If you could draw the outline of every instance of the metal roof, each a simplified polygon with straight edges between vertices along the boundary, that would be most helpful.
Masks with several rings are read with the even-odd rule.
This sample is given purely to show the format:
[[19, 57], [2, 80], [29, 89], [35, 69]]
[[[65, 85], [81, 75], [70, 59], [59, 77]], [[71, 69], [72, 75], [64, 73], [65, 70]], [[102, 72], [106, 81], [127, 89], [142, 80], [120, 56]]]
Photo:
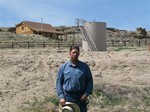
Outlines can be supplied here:
[[23, 23], [25, 24], [31, 29], [37, 32], [42, 32], [53, 33], [62, 35], [65, 34], [61, 31], [57, 31], [53, 26], [52, 28], [52, 25], [44, 23], [33, 22], [29, 21], [24, 21], [22, 22], [17, 25], [15, 26], [17, 26]]

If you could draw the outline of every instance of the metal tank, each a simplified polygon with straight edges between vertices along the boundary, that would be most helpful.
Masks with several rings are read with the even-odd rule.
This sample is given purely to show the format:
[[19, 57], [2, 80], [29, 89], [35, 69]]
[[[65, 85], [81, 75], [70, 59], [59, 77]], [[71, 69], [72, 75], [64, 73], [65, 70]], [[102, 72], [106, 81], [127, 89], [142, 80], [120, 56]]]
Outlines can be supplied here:
[[88, 51], [91, 49], [90, 48], [89, 44], [93, 43], [91, 44], [97, 48], [95, 50], [91, 50], [91, 51], [105, 51], [107, 50], [106, 45], [107, 47], [106, 42], [106, 23], [104, 22], [85, 22], [84, 27], [86, 34], [90, 41], [88, 43], [88, 39], [83, 38], [82, 42], [82, 46], [83, 50]]

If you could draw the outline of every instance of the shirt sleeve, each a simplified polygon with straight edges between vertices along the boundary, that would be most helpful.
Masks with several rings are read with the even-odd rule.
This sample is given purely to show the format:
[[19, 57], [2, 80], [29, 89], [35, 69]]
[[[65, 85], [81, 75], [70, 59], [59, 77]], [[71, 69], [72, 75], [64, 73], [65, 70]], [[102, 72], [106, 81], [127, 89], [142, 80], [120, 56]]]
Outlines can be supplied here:
[[64, 65], [62, 65], [59, 70], [57, 75], [56, 88], [57, 94], [59, 98], [59, 99], [64, 98], [63, 87], [63, 80], [64, 82], [63, 75]]
[[93, 79], [91, 71], [88, 65], [87, 66], [87, 86], [85, 91], [85, 95], [88, 96], [92, 94], [93, 88]]

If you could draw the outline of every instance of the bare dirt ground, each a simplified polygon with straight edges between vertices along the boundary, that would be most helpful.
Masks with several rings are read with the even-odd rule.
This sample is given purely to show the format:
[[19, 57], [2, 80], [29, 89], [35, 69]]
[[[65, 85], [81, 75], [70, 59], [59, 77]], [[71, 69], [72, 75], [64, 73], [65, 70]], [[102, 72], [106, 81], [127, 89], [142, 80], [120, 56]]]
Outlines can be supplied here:
[[[56, 95], [55, 86], [56, 80], [56, 76], [59, 66], [65, 61], [69, 60], [68, 55], [68, 49], [61, 49], [47, 48], [45, 49], [28, 49], [0, 50], [0, 112], [16, 112], [17, 108], [21, 106], [23, 102], [37, 98], [42, 98], [45, 96], [51, 96]], [[82, 51], [79, 59], [88, 63], [92, 71], [94, 80], [94, 84], [105, 83], [129, 86], [145, 87], [150, 85], [150, 53], [146, 48], [135, 51], [128, 50], [118, 51], [113, 51], [109, 50], [106, 52], [86, 52]]]

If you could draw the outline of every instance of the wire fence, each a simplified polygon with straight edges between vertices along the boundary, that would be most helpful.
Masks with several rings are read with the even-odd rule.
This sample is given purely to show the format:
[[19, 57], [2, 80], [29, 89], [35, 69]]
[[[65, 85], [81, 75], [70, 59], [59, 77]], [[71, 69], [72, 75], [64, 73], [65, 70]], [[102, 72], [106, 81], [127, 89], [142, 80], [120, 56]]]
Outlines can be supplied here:
[[135, 46], [139, 47], [146, 46], [150, 45], [150, 39], [134, 39], [128, 40], [130, 39], [124, 40], [117, 40], [111, 39], [107, 41], [107, 47], [124, 47], [129, 46], [134, 47]]
[[69, 42], [59, 41], [57, 42], [0, 42], [0, 49], [16, 49], [25, 48], [29, 49], [34, 48], [41, 48], [52, 47], [56, 48], [67, 47], [74, 45], [78, 45], [81, 46], [79, 43], [75, 42]]
[[[15, 49], [24, 48], [28, 49], [35, 48], [43, 48], [50, 47], [59, 48], [68, 47], [72, 45], [77, 45], [82, 46], [82, 45], [81, 41], [80, 43], [76, 42], [61, 41], [53, 42], [47, 42], [43, 41], [45, 42], [0, 42], [0, 49]], [[130, 46], [134, 47], [135, 46], [139, 47], [146, 46], [150, 45], [150, 39], [141, 39], [125, 40], [118, 40], [110, 39], [112, 40], [107, 40], [107, 47], [123, 47]]]

